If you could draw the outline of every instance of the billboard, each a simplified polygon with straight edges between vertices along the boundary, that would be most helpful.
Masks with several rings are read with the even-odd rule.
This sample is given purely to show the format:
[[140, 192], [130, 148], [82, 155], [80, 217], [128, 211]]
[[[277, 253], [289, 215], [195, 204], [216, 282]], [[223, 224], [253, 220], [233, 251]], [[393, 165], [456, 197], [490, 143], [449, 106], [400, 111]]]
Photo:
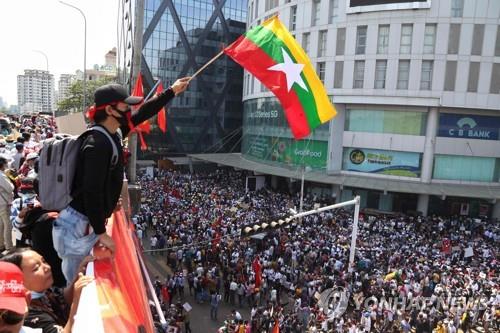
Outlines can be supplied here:
[[343, 157], [343, 170], [370, 173], [382, 174], [396, 176], [413, 177], [417, 178], [420, 177], [421, 167], [421, 154], [419, 153], [369, 149], [353, 148], [344, 148]]
[[411, 9], [431, 8], [431, 0], [347, 0], [348, 2], [347, 13], [354, 13], [374, 11], [392, 10]]
[[316, 140], [294, 140], [289, 138], [262, 136], [250, 135], [246, 135], [243, 141], [242, 154], [263, 160], [297, 166], [305, 165], [315, 169], [325, 169], [327, 164], [328, 142]]
[[500, 136], [500, 117], [454, 114], [448, 114], [440, 113], [438, 136], [442, 137], [465, 138], [470, 139], [493, 140], [499, 140]]

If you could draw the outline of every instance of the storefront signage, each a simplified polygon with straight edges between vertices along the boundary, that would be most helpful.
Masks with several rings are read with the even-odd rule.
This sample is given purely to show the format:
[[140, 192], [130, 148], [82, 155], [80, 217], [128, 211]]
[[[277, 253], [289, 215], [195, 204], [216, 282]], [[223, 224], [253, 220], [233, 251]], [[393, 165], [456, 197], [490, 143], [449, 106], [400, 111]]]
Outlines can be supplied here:
[[321, 169], [326, 169], [328, 145], [327, 141], [311, 140], [302, 140], [298, 141], [287, 138], [248, 135], [244, 138], [242, 150], [243, 154], [259, 159], [291, 165], [303, 166], [308, 166], [312, 168]]
[[466, 138], [470, 139], [493, 140], [499, 140], [500, 124], [500, 117], [470, 115], [450, 114], [441, 114], [440, 116], [438, 136], [443, 137]]
[[420, 177], [420, 154], [417, 153], [367, 149], [349, 148], [345, 148], [343, 156], [343, 170], [391, 175], [395, 176], [416, 177]]

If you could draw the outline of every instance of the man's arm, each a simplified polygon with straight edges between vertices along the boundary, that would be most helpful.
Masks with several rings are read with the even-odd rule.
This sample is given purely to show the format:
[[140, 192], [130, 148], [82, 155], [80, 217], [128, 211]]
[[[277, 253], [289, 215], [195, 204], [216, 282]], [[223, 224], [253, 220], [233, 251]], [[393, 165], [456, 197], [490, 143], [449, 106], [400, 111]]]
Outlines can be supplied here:
[[172, 86], [162, 92], [158, 95], [150, 99], [141, 106], [138, 111], [132, 114], [131, 119], [134, 126], [136, 126], [141, 123], [157, 114], [161, 109], [177, 95], [185, 91], [189, 83], [189, 77], [185, 77], [177, 80], [175, 82]]

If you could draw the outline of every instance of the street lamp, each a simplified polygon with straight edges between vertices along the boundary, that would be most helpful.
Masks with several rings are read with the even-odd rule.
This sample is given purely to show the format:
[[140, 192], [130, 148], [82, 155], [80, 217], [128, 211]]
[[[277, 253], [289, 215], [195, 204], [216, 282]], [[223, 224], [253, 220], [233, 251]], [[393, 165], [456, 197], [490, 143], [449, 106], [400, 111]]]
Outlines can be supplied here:
[[[39, 50], [34, 50], [32, 51], [40, 54], [44, 56], [46, 63], [46, 67], [47, 77], [49, 78], [49, 69], [48, 56], [43, 51]], [[53, 106], [51, 108], [53, 119], [54, 122], [55, 120], [55, 110]], [[49, 79], [49, 93], [50, 95], [50, 81]], [[43, 111], [43, 106], [42, 109]]]
[[34, 50], [32, 51], [40, 54], [44, 56], [45, 57], [46, 65], [46, 69], [47, 73], [49, 71], [48, 58], [47, 56], [43, 51], [39, 50]]
[[83, 11], [79, 8], [73, 5], [60, 0], [59, 1], [60, 3], [70, 7], [79, 11], [82, 16], [84, 20], [84, 60], [83, 77], [84, 75], [83, 82], [83, 112], [85, 115], [86, 101], [86, 79], [87, 81], [86, 74], [86, 48], [87, 30], [87, 26], [86, 17]]

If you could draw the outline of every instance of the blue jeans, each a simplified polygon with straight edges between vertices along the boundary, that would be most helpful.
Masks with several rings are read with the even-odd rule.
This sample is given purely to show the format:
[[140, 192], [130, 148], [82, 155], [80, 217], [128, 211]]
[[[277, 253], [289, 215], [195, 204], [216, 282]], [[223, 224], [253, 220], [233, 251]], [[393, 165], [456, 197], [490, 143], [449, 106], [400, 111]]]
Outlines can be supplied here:
[[69, 286], [78, 274], [78, 268], [82, 260], [88, 255], [99, 238], [93, 231], [88, 233], [89, 222], [88, 218], [69, 206], [60, 212], [59, 216], [54, 222], [52, 232], [54, 247], [62, 261], [62, 271]]

